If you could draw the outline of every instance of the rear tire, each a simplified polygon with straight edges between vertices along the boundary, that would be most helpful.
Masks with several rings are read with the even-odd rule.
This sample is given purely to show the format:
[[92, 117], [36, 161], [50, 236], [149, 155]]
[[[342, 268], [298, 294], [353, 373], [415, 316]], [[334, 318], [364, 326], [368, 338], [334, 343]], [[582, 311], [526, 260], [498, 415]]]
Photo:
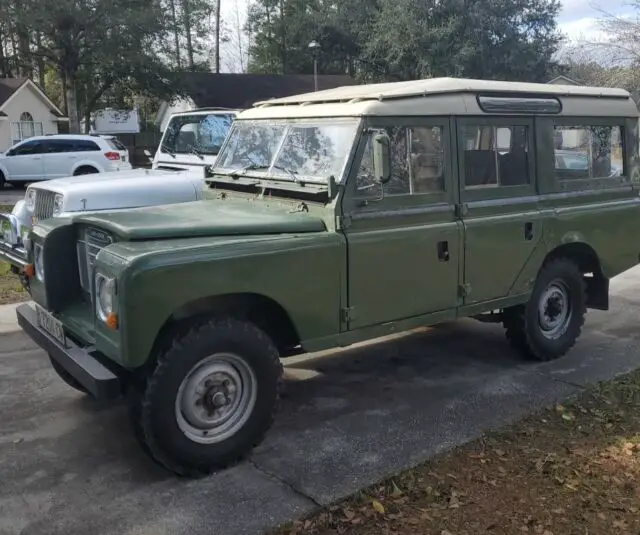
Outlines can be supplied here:
[[575, 263], [566, 258], [557, 258], [544, 265], [539, 274], [527, 305], [521, 305], [505, 310], [503, 322], [509, 342], [527, 358], [539, 361], [548, 361], [562, 357], [573, 347], [581, 333], [586, 313], [586, 286], [582, 274]]
[[88, 394], [88, 391], [71, 375], [58, 363], [50, 356], [49, 357], [53, 368], [61, 379], [69, 386], [74, 389], [85, 394]]
[[96, 169], [92, 167], [88, 166], [84, 166], [79, 168], [75, 171], [73, 176], [77, 176], [93, 174], [97, 174], [99, 171]]
[[282, 368], [277, 349], [268, 336], [253, 324], [229, 318], [211, 320], [193, 327], [186, 333], [175, 335], [168, 349], [161, 351], [154, 369], [149, 374], [143, 384], [138, 385], [138, 394], [129, 395], [130, 413], [135, 435], [146, 453], [155, 461], [176, 474], [189, 477], [201, 477], [217, 469], [228, 467], [245, 458], [263, 439], [274, 419], [282, 381]]

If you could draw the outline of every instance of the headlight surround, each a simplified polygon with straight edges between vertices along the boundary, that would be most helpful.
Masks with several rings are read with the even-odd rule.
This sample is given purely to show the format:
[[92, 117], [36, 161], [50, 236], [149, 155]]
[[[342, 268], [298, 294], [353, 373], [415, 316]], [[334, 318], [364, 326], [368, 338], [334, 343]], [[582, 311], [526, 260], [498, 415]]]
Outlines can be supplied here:
[[54, 198], [53, 211], [53, 215], [58, 215], [63, 212], [64, 199], [64, 195], [60, 194], [56, 194]]
[[32, 188], [28, 188], [27, 190], [26, 197], [26, 204], [28, 209], [32, 211], [34, 210], [36, 201], [37, 191], [36, 190]]
[[116, 292], [116, 280], [99, 273], [95, 277], [96, 301], [96, 312], [101, 320], [106, 322], [109, 317], [114, 311], [114, 304]]
[[34, 249], [34, 264], [36, 277], [39, 282], [44, 282], [45, 278], [44, 261], [44, 252], [42, 244], [35, 244]]

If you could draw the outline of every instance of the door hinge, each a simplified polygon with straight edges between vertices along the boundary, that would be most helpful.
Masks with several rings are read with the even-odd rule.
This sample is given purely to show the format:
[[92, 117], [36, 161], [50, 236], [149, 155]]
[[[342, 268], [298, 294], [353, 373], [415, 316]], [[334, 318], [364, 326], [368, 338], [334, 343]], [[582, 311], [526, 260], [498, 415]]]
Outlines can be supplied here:
[[456, 203], [455, 206], [455, 213], [456, 217], [461, 218], [467, 215], [468, 209], [468, 205], [465, 203]]
[[468, 283], [464, 283], [459, 286], [459, 295], [462, 297], [468, 297], [471, 293], [471, 285]]
[[352, 220], [351, 216], [347, 215], [341, 215], [343, 216], [338, 216], [337, 220], [337, 224], [338, 230], [343, 230], [349, 228], [351, 225]]
[[342, 319], [344, 323], [349, 323], [355, 320], [356, 317], [355, 312], [355, 307], [343, 307], [342, 310]]

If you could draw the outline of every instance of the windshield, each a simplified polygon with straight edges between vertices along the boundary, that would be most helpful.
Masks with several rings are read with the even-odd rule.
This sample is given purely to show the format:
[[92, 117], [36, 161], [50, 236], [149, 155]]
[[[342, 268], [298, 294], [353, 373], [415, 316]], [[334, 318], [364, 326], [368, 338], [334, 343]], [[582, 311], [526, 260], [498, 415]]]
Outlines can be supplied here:
[[261, 176], [281, 178], [287, 180], [296, 180], [300, 178], [326, 183], [331, 175], [338, 181], [341, 180], [348, 156], [352, 147], [358, 126], [358, 120], [349, 120], [278, 122], [270, 120], [236, 122], [224, 150], [220, 153], [213, 172], [226, 174], [240, 170], [246, 173], [254, 173], [258, 171]]
[[234, 118], [234, 114], [225, 114], [214, 113], [206, 115], [200, 114], [175, 116], [171, 119], [167, 127], [161, 145], [161, 152], [175, 154], [193, 153], [205, 155], [217, 155], [231, 127]]

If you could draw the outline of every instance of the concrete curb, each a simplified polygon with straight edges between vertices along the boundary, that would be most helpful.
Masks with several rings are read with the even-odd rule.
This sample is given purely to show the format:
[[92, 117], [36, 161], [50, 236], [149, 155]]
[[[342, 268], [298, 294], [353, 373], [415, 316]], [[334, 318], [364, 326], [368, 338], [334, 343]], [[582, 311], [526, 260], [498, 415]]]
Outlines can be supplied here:
[[[640, 284], [640, 265], [634, 267], [611, 280], [610, 287], [610, 291], [611, 295], [617, 295], [622, 296], [630, 290], [637, 291]], [[18, 324], [15, 311], [18, 306], [24, 303], [15, 303], [17, 304], [0, 305], [0, 336], [17, 332], [21, 330]], [[33, 307], [33, 302], [29, 301], [28, 303]]]

